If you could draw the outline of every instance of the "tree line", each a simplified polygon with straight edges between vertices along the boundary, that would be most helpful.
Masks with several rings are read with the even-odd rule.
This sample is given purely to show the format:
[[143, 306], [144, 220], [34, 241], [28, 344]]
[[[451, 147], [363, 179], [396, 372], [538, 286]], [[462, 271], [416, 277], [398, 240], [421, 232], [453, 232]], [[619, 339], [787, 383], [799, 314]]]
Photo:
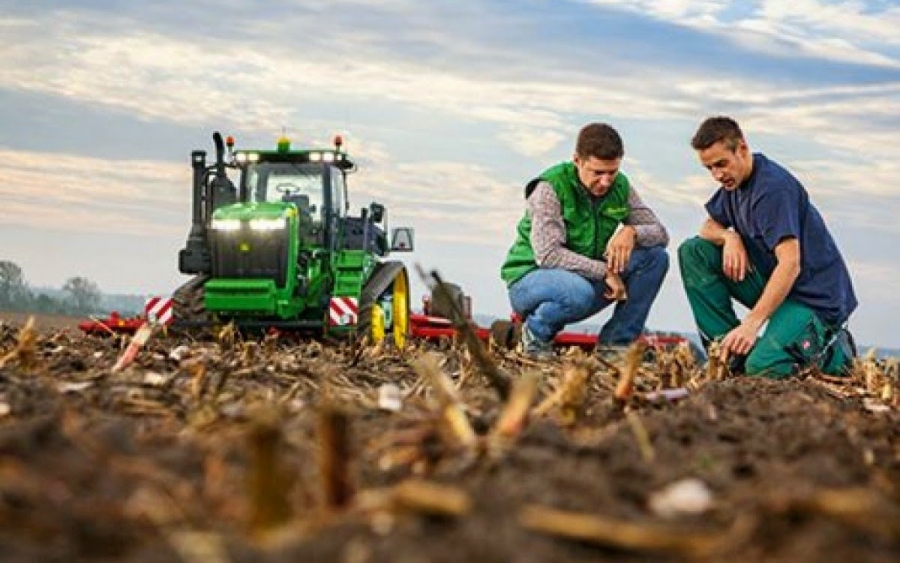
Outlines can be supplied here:
[[76, 276], [66, 280], [57, 296], [33, 290], [27, 282], [20, 266], [12, 261], [0, 260], [0, 310], [71, 315], [91, 315], [99, 312], [103, 295], [96, 283], [86, 277]]

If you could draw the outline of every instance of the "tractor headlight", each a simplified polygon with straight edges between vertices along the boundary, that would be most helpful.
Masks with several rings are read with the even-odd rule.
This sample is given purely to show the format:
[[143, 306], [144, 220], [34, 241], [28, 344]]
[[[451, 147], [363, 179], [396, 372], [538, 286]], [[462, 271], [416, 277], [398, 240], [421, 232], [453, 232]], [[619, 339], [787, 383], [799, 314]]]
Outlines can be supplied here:
[[222, 231], [235, 231], [239, 230], [241, 226], [241, 222], [239, 220], [231, 219], [213, 219], [211, 223], [211, 228], [215, 230]]
[[281, 217], [276, 219], [253, 219], [249, 221], [249, 226], [251, 230], [260, 231], [271, 231], [283, 229], [286, 224], [285, 220]]

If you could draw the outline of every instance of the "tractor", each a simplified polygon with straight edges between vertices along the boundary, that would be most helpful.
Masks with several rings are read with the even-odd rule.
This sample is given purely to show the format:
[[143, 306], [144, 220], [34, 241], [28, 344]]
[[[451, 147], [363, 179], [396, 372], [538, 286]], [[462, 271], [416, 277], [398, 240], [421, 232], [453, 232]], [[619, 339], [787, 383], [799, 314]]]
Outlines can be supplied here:
[[[184, 248], [179, 253], [179, 272], [194, 276], [173, 293], [174, 327], [181, 328], [233, 324], [240, 330], [286, 330], [333, 336], [352, 336], [403, 347], [409, 331], [410, 304], [408, 271], [402, 262], [388, 259], [389, 253], [413, 251], [413, 229], [394, 228], [388, 241], [388, 214], [384, 206], [373, 201], [357, 215], [351, 215], [347, 187], [347, 176], [356, 170], [356, 164], [342, 148], [342, 137], [335, 136], [333, 147], [294, 149], [286, 136], [278, 139], [274, 150], [235, 150], [232, 136], [224, 140], [218, 131], [213, 136], [216, 152], [214, 163], [208, 164], [205, 150], [191, 152], [193, 176], [192, 225]], [[236, 186], [229, 176], [229, 172], [238, 177]]]

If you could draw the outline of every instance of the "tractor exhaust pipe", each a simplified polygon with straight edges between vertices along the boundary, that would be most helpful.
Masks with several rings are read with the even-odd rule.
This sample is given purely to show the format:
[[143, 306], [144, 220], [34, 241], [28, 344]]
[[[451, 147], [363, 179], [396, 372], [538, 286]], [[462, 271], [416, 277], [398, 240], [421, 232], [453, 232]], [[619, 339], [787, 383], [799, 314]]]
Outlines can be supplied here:
[[205, 197], [206, 204], [205, 215], [205, 221], [209, 221], [215, 209], [225, 205], [232, 204], [237, 201], [237, 195], [235, 187], [227, 175], [226, 171], [225, 152], [225, 144], [222, 136], [217, 130], [213, 135], [213, 140], [215, 145], [216, 157], [212, 181], [207, 183]]
[[216, 178], [219, 179], [226, 177], [224, 156], [225, 152], [225, 147], [223, 139], [220, 133], [217, 130], [213, 135], [213, 139], [216, 151], [216, 159], [215, 163], [216, 169]]
[[192, 232], [198, 228], [198, 225], [201, 229], [204, 225], [204, 183], [206, 173], [206, 152], [201, 150], [196, 150], [191, 153], [193, 175], [192, 214]]

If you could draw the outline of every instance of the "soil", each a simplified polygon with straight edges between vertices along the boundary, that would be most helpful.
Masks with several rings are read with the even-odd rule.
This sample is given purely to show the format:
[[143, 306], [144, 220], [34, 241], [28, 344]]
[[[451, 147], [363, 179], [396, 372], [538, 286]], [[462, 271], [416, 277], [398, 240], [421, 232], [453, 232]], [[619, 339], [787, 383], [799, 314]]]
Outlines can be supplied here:
[[[491, 363], [515, 382], [538, 380], [534, 408], [576, 372], [586, 376], [586, 384], [566, 408], [535, 409], [501, 439], [496, 430], [505, 402], [459, 343], [413, 344], [404, 351], [269, 336], [255, 340], [225, 331], [208, 340], [156, 331], [128, 366], [113, 370], [128, 344], [128, 338], [85, 336], [70, 325], [43, 319], [35, 331], [0, 313], [0, 561], [250, 562], [599, 561], [900, 561], [900, 411], [897, 407], [897, 361], [859, 361], [852, 377], [837, 381], [813, 373], [783, 381], [724, 376], [687, 364], [687, 398], [651, 401], [652, 393], [670, 380], [677, 355], [661, 354], [638, 370], [634, 393], [619, 402], [612, 395], [628, 370], [627, 362], [610, 365], [575, 353], [538, 364], [499, 349], [488, 352]], [[696, 479], [710, 503], [681, 502], [670, 515], [656, 507], [665, 486]], [[404, 398], [399, 412], [379, 407], [379, 388], [396, 384]], [[460, 402], [445, 400], [428, 378], [435, 370], [447, 376]], [[435, 358], [441, 367], [429, 370], [422, 357]], [[466, 414], [454, 426], [447, 411]]]

